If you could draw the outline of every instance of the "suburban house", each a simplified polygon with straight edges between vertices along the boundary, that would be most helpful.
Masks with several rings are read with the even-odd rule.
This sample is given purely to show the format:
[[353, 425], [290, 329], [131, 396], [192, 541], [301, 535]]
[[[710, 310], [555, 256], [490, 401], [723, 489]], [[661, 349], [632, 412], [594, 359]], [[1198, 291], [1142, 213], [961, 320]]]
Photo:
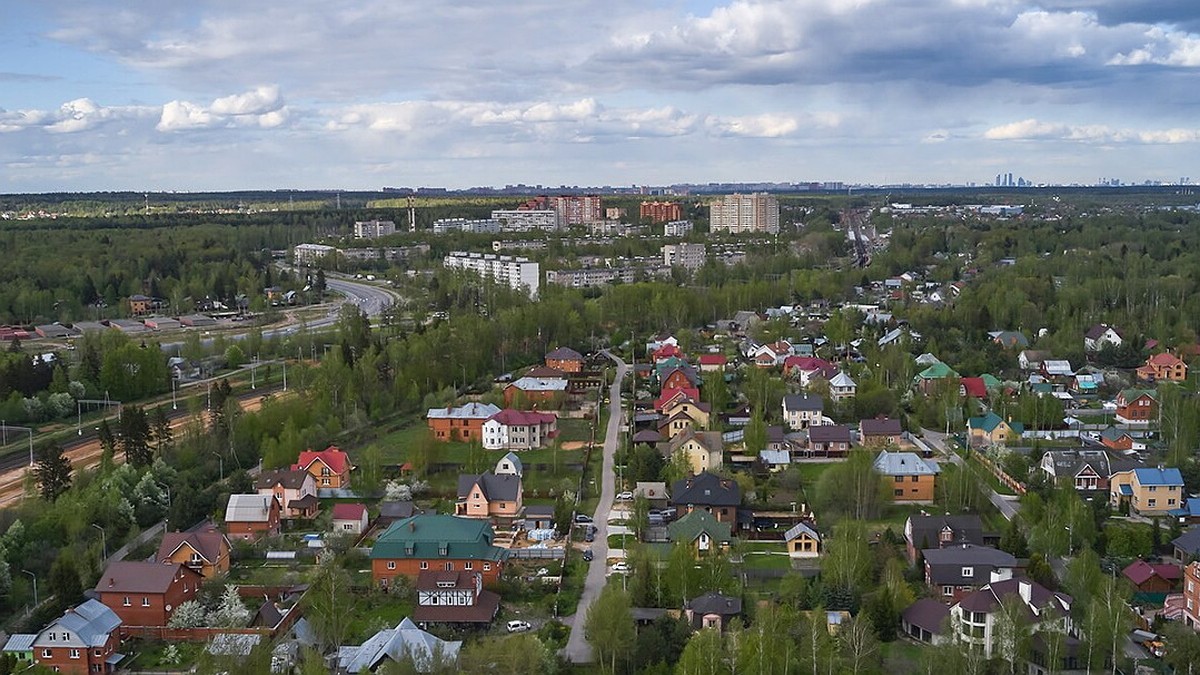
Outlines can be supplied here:
[[1026, 349], [1029, 345], [1029, 340], [1024, 334], [1018, 331], [994, 331], [989, 333], [989, 335], [995, 343], [1006, 349]]
[[640, 481], [636, 483], [633, 491], [635, 499], [639, 497], [645, 498], [653, 508], [662, 508], [666, 506], [668, 495], [665, 482], [648, 482]]
[[381, 630], [359, 646], [340, 646], [337, 651], [338, 667], [337, 672], [351, 674], [372, 673], [382, 668], [387, 661], [398, 662], [411, 661], [417, 672], [423, 673], [456, 664], [462, 641], [446, 641], [422, 630], [407, 616], [394, 628]]
[[901, 629], [904, 634], [913, 639], [923, 643], [937, 645], [943, 644], [947, 640], [950, 607], [943, 603], [930, 598], [919, 598], [901, 614]]
[[229, 540], [214, 524], [206, 521], [198, 527], [185, 532], [165, 532], [154, 560], [164, 564], [182, 564], [198, 572], [206, 579], [211, 579], [229, 571], [231, 545]]
[[1065, 384], [1071, 380], [1075, 374], [1073, 368], [1068, 360], [1048, 360], [1043, 361], [1042, 366], [1041, 373], [1046, 379], [1061, 384]]
[[801, 430], [813, 426], [818, 426], [824, 424], [823, 411], [823, 400], [819, 395], [803, 393], [805, 394], [785, 395], [782, 401], [784, 423], [792, 430]]
[[122, 621], [111, 608], [94, 599], [90, 599], [66, 612], [37, 633], [31, 645], [35, 662], [56, 672], [78, 675], [116, 672], [125, 655], [115, 652], [119, 644], [119, 627]]
[[847, 457], [851, 444], [851, 436], [849, 427], [842, 425], [821, 425], [808, 427], [808, 444], [806, 449], [800, 450], [803, 457], [810, 458], [836, 458]]
[[281, 506], [281, 518], [286, 519], [296, 518], [310, 519], [315, 517], [319, 509], [316, 478], [305, 470], [267, 470], [260, 473], [255, 481], [255, 488], [259, 495], [273, 495]]
[[664, 391], [668, 390], [696, 388], [699, 382], [699, 378], [694, 370], [686, 364], [659, 373], [660, 389]]
[[986, 415], [968, 418], [968, 442], [973, 447], [979, 447], [1006, 444], [1010, 438], [1019, 438], [1024, 430], [1023, 424], [1007, 422], [993, 412], [988, 412]]
[[385, 586], [398, 575], [414, 580], [425, 570], [478, 572], [482, 574], [484, 584], [489, 585], [498, 581], [508, 551], [493, 544], [495, 534], [490, 522], [484, 519], [466, 518], [443, 514], [420, 514], [394, 523], [378, 537], [370, 553], [373, 581]]
[[519, 477], [523, 477], [523, 464], [518, 456], [512, 452], [508, 452], [497, 463], [493, 472], [497, 475], [515, 475]]
[[1120, 347], [1124, 342], [1124, 338], [1116, 328], [1105, 324], [1097, 324], [1088, 329], [1085, 333], [1084, 340], [1084, 347], [1086, 352], [1097, 352], [1101, 350], [1106, 346], [1114, 348]]
[[735, 481], [704, 471], [694, 476], [676, 481], [672, 486], [670, 502], [681, 515], [696, 510], [703, 510], [712, 514], [718, 521], [729, 525], [733, 534], [738, 530], [737, 516], [738, 508], [741, 502], [741, 488]]
[[5, 658], [11, 659], [10, 663], [13, 667], [10, 672], [20, 672], [32, 666], [35, 662], [34, 657], [33, 644], [39, 635], [27, 633], [15, 633], [7, 636], [4, 632], [0, 630], [0, 639], [7, 639], [0, 651]]
[[818, 558], [822, 552], [822, 538], [818, 531], [808, 523], [800, 522], [792, 527], [785, 533], [784, 538], [789, 557], [794, 558], [805, 559]]
[[1162, 381], [1182, 382], [1186, 380], [1188, 367], [1183, 360], [1171, 353], [1161, 353], [1150, 356], [1144, 364], [1136, 369], [1136, 374], [1139, 380], [1151, 383]]
[[358, 503], [336, 503], [332, 510], [331, 528], [334, 533], [349, 533], [360, 535], [366, 531], [369, 521], [368, 511], [365, 505]]
[[1172, 540], [1172, 544], [1176, 561], [1183, 565], [1187, 564], [1194, 560], [1200, 559], [1200, 527], [1193, 526], [1185, 531], [1182, 535]]
[[1015, 557], [1008, 553], [991, 547], [968, 544], [955, 546], [922, 550], [925, 561], [925, 584], [946, 602], [959, 600], [987, 584], [1012, 578], [1017, 562]]
[[958, 383], [960, 379], [960, 375], [946, 364], [939, 361], [928, 366], [914, 377], [914, 384], [923, 394], [929, 394], [935, 391], [939, 385], [945, 382]]
[[252, 494], [234, 494], [229, 496], [225, 516], [225, 527], [227, 535], [232, 538], [251, 540], [263, 536], [277, 536], [280, 531], [280, 510], [278, 501], [272, 495]]
[[417, 605], [413, 613], [414, 620], [421, 625], [438, 624], [486, 625], [491, 623], [498, 612], [500, 604], [500, 596], [483, 588], [483, 577], [479, 572], [426, 570], [420, 573], [416, 579]]
[[514, 407], [514, 402], [526, 405], [536, 405], [542, 403], [553, 402], [567, 393], [568, 381], [564, 379], [557, 379], [535, 378], [526, 376], [519, 379], [507, 385], [503, 390], [505, 407]]
[[645, 343], [645, 352], [651, 353], [656, 351], [667, 345], [678, 347], [678, 340], [670, 332], [663, 332], [654, 337], [650, 342]]
[[1158, 417], [1158, 404], [1156, 391], [1144, 389], [1125, 389], [1118, 393], [1116, 400], [1116, 422], [1129, 426], [1145, 427]]
[[885, 482], [892, 493], [894, 502], [922, 503], [931, 503], [934, 498], [936, 478], [940, 470], [936, 463], [922, 458], [911, 452], [884, 452], [878, 454], [873, 466], [884, 478]]
[[687, 546], [697, 557], [715, 551], [726, 552], [732, 540], [730, 524], [717, 521], [711, 513], [701, 510], [694, 510], [671, 522], [667, 527], [668, 539], [673, 543], [681, 543]]
[[831, 397], [836, 401], [855, 397], [857, 385], [845, 372], [839, 372], [829, 381], [830, 393]]
[[1022, 350], [1018, 356], [1018, 364], [1020, 369], [1024, 371], [1040, 371], [1044, 361], [1054, 358], [1051, 353], [1047, 351], [1037, 350]]
[[654, 404], [654, 410], [660, 412], [681, 400], [700, 401], [700, 393], [698, 388], [694, 387], [684, 387], [686, 388], [663, 389]]
[[1101, 444], [1108, 448], [1119, 451], [1135, 450], [1144, 447], [1144, 443], [1134, 438], [1132, 434], [1127, 430], [1115, 427], [1110, 425], [1100, 432], [1099, 437]]
[[698, 361], [699, 367], [701, 372], [724, 372], [728, 359], [724, 354], [704, 354], [699, 356]]
[[695, 431], [689, 429], [669, 442], [667, 460], [673, 457], [681, 451], [686, 457], [693, 473], [699, 474], [703, 472], [720, 468], [723, 463], [723, 441], [721, 432]]
[[507, 408], [496, 413], [482, 425], [482, 444], [485, 449], [494, 450], [527, 450], [545, 447], [557, 434], [557, 415], [549, 412], [525, 411]]
[[935, 547], [942, 548], [964, 544], [987, 545], [989, 541], [998, 543], [999, 537], [993, 536], [989, 537], [984, 533], [981, 518], [977, 515], [947, 515], [929, 515], [925, 514], [910, 516], [905, 523], [904, 535], [906, 540], [909, 560], [915, 562], [918, 551]]
[[1150, 593], [1167, 593], [1178, 588], [1182, 578], [1182, 572], [1180, 566], [1172, 563], [1151, 563], [1138, 559], [1122, 570], [1123, 574], [1139, 592]]
[[473, 518], [514, 518], [520, 514], [523, 504], [522, 476], [514, 473], [496, 474], [488, 470], [482, 474], [461, 474], [458, 479], [457, 500], [455, 506], [455, 515]]
[[1183, 585], [1184, 607], [1183, 619], [1185, 624], [1194, 630], [1200, 630], [1200, 562], [1191, 562], [1184, 567], [1184, 581]]
[[1183, 490], [1184, 483], [1179, 468], [1137, 468], [1112, 474], [1110, 478], [1110, 503], [1115, 507], [1119, 507], [1122, 502], [1128, 502], [1131, 512], [1144, 516], [1164, 516], [1181, 506], [1185, 497]]
[[310, 450], [301, 452], [297, 462], [290, 468], [308, 471], [316, 480], [317, 488], [344, 489], [350, 487], [350, 473], [353, 468], [349, 459], [348, 454], [335, 446], [331, 446], [324, 450], [317, 452]]
[[754, 349], [750, 356], [756, 366], [763, 367], [770, 367], [779, 366], [783, 364], [787, 357], [795, 355], [795, 351], [793, 345], [789, 342], [785, 340], [780, 340], [769, 344], [761, 345]]
[[883, 417], [861, 420], [859, 426], [860, 441], [863, 446], [874, 447], [888, 445], [899, 445], [903, 434], [900, 420]]
[[1136, 460], [1113, 457], [1108, 451], [1097, 449], [1081, 449], [1079, 450], [1050, 450], [1044, 454], [1039, 466], [1053, 482], [1060, 484], [1070, 484], [1078, 491], [1086, 493], [1108, 493], [1110, 476], [1114, 473], [1133, 469], [1141, 464]]
[[810, 386], [817, 380], [829, 381], [837, 375], [840, 370], [828, 360], [810, 356], [791, 356], [785, 359], [783, 366], [783, 376], [787, 379], [798, 379], [801, 386], [806, 387]]
[[142, 316], [150, 314], [153, 310], [154, 300], [150, 297], [140, 294], [136, 294], [129, 297], [128, 301], [130, 314], [133, 316]]
[[976, 399], [982, 400], [987, 398], [988, 392], [986, 383], [982, 377], [962, 377], [960, 380], [960, 397]]
[[545, 366], [556, 369], [565, 373], [581, 373], [583, 369], [585, 359], [580, 353], [568, 347], [560, 347], [545, 355]]
[[685, 618], [693, 630], [698, 630], [712, 628], [723, 631], [727, 628], [731, 620], [742, 613], [742, 601], [740, 597], [728, 596], [714, 592], [709, 592], [685, 603], [684, 608]]
[[97, 599], [119, 616], [122, 623], [127, 626], [166, 626], [172, 614], [182, 602], [198, 598], [204, 579], [200, 573], [185, 565], [178, 563], [165, 564], [146, 561], [121, 561], [110, 563], [101, 575], [94, 589]]
[[435, 439], [441, 441], [462, 441], [467, 442], [481, 439], [482, 427], [485, 422], [500, 411], [500, 408], [490, 403], [469, 402], [459, 407], [432, 408], [427, 411], [427, 424]]
[[703, 430], [709, 428], [711, 406], [686, 397], [678, 397], [664, 405], [661, 412], [665, 418], [671, 419], [681, 414], [692, 420], [694, 430]]
[[[1027, 616], [1032, 618], [1036, 644], [1038, 633], [1052, 630], [1066, 635], [1063, 651], [1065, 669], [1072, 670], [1078, 667], [1071, 655], [1075, 653], [1078, 642], [1073, 636], [1075, 631], [1070, 615], [1072, 597], [1059, 592], [1053, 592], [1030, 580], [1019, 578], [990, 583], [962, 599], [950, 609], [951, 625], [955, 633], [955, 639], [981, 648], [986, 658], [992, 658], [998, 649], [997, 642], [1001, 619], [1001, 605], [1007, 598], [1016, 597], [1028, 610]], [[1036, 662], [1038, 650], [1035, 645], [1033, 657]]]

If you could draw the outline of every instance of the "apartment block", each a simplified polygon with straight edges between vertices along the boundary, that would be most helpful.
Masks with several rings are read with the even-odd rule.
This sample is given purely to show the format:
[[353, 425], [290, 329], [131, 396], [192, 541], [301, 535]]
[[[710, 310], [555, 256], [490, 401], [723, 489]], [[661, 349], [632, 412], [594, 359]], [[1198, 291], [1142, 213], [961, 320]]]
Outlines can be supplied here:
[[662, 246], [663, 264], [668, 267], [679, 266], [691, 271], [696, 270], [703, 266], [706, 260], [706, 246], [702, 244], [694, 244], [682, 243], [680, 244], [669, 244]]
[[452, 218], [448, 219], [440, 219], [434, 222], [432, 230], [435, 235], [441, 235], [453, 232], [476, 233], [499, 233], [501, 229], [500, 221], [493, 218], [489, 219], [475, 219]]
[[658, 201], [644, 201], [640, 203], [639, 214], [641, 219], [646, 220], [647, 219], [655, 223], [663, 223], [673, 221], [679, 221], [682, 217], [682, 208], [680, 204], [676, 202]]
[[460, 252], [451, 252], [443, 261], [446, 268], [470, 271], [480, 276], [493, 279], [514, 289], [527, 291], [531, 297], [537, 298], [540, 282], [540, 271], [539, 264], [522, 257], [488, 254]]
[[537, 230], [559, 230], [560, 222], [558, 212], [552, 209], [502, 209], [491, 211], [491, 219], [501, 222], [501, 231], [508, 232], [521, 232]]
[[394, 234], [397, 230], [394, 221], [386, 220], [371, 220], [369, 221], [358, 221], [354, 223], [354, 235], [356, 239], [372, 239]]
[[754, 232], [761, 232], [774, 234], [779, 232], [780, 221], [778, 200], [772, 195], [763, 193], [755, 193], [747, 195], [735, 194], [726, 196], [710, 204], [710, 228], [712, 232], [727, 232], [735, 234]]
[[604, 220], [604, 212], [601, 197], [597, 195], [586, 195], [582, 196], [559, 196], [551, 198], [551, 203], [559, 218], [559, 222], [566, 225], [581, 225]]
[[664, 227], [664, 235], [668, 237], [681, 237], [685, 236], [693, 231], [694, 227], [693, 223], [689, 220], [674, 220], [666, 223]]

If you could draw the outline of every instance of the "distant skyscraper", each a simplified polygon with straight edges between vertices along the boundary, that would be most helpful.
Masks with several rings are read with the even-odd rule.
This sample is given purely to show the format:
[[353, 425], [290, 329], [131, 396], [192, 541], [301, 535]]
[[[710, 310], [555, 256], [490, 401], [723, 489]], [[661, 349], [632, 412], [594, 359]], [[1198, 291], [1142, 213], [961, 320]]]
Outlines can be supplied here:
[[1002, 181], [1001, 174], [997, 174], [995, 178], [995, 186], [999, 187], [1000, 186], [1002, 185]]
[[644, 201], [640, 203], [639, 216], [642, 219], [648, 219], [652, 222], [659, 223], [682, 220], [682, 212], [680, 204], [676, 202], [658, 201]]
[[584, 196], [563, 196], [553, 197], [551, 202], [558, 215], [560, 223], [568, 225], [588, 224], [604, 220], [604, 210], [602, 206], [601, 198], [597, 195], [586, 195]]
[[748, 195], [736, 194], [726, 196], [710, 204], [710, 228], [712, 232], [726, 231], [732, 233], [757, 232], [778, 233], [780, 224], [778, 201], [774, 196], [766, 193], [756, 193]]

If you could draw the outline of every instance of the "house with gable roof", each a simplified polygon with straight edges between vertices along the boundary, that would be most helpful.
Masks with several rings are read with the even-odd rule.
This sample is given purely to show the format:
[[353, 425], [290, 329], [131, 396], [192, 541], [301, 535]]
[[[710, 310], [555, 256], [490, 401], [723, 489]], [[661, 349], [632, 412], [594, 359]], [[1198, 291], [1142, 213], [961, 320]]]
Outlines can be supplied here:
[[883, 417], [860, 420], [859, 428], [860, 442], [866, 447], [875, 447], [889, 445], [899, 445], [903, 434], [900, 420]]
[[1064, 635], [1060, 656], [1064, 662], [1056, 665], [1056, 670], [1075, 670], [1081, 666], [1075, 657], [1079, 649], [1077, 633], [1070, 614], [1072, 597], [1063, 593], [1051, 591], [1033, 581], [1023, 578], [1014, 578], [987, 584], [975, 592], [963, 598], [950, 608], [950, 623], [956, 640], [981, 648], [985, 657], [989, 659], [998, 655], [1002, 620], [1002, 605], [1011, 597], [1025, 609], [1025, 618], [1031, 622], [1033, 635], [1032, 656], [1034, 662], [1044, 656], [1045, 648], [1039, 648], [1039, 636], [1049, 630]]
[[467, 442], [480, 439], [482, 432], [482, 427], [485, 422], [501, 410], [500, 408], [490, 403], [469, 402], [459, 407], [432, 408], [427, 411], [427, 425], [435, 439], [443, 442], [454, 441], [462, 441]]
[[1176, 468], [1160, 468], [1135, 468], [1131, 470], [1114, 473], [1110, 478], [1110, 502], [1113, 507], [1119, 507], [1123, 503], [1128, 503], [1132, 512], [1144, 516], [1165, 516], [1170, 512], [1183, 506], [1185, 497], [1183, 490], [1184, 484], [1181, 472]]
[[1151, 355], [1143, 365], [1137, 368], [1135, 372], [1140, 381], [1154, 383], [1162, 381], [1177, 382], [1187, 381], [1188, 365], [1177, 356], [1168, 352]]
[[57, 672], [78, 675], [115, 672], [126, 656], [116, 652], [119, 642], [120, 617], [110, 608], [96, 599], [89, 599], [66, 612], [37, 633], [31, 644], [34, 659], [39, 664]]
[[[482, 474], [461, 474], [458, 479], [457, 500], [455, 506], [455, 515], [476, 518], [514, 518], [520, 514], [523, 506], [523, 495], [522, 476], [518, 473], [497, 473], [488, 470]], [[502, 458], [500, 462], [505, 463], [506, 459]]]
[[827, 360], [810, 356], [790, 356], [784, 360], [783, 369], [783, 377], [793, 379], [797, 379], [802, 387], [809, 387], [817, 380], [829, 381], [838, 374], [839, 369]]
[[999, 536], [985, 534], [981, 518], [977, 515], [931, 515], [923, 513], [911, 516], [906, 520], [904, 534], [909, 560], [915, 562], [918, 551], [934, 547], [941, 548], [964, 544], [987, 545], [998, 544]]
[[231, 546], [229, 539], [211, 522], [206, 521], [198, 526], [185, 532], [168, 532], [164, 535], [154, 559], [163, 564], [183, 564], [197, 571], [206, 579], [211, 579], [229, 571]]
[[823, 400], [820, 395], [803, 393], [785, 395], [782, 400], [783, 418], [786, 425], [793, 431], [806, 429], [812, 426], [818, 426], [826, 423], [823, 414]]
[[1070, 485], [1076, 490], [1088, 494], [1108, 494], [1110, 477], [1115, 473], [1131, 470], [1141, 465], [1139, 460], [1116, 457], [1103, 449], [1084, 449], [1074, 450], [1050, 450], [1044, 454], [1039, 466], [1055, 484]]
[[584, 357], [578, 352], [568, 347], [559, 347], [545, 355], [545, 366], [559, 370], [565, 373], [578, 373], [582, 372], [584, 364]]
[[255, 489], [260, 494], [273, 495], [281, 504], [281, 518], [286, 519], [296, 518], [309, 519], [316, 517], [319, 507], [319, 501], [317, 495], [316, 480], [313, 475], [303, 470], [283, 470], [264, 470], [255, 478]]
[[932, 503], [935, 492], [936, 478], [940, 471], [936, 463], [922, 458], [912, 452], [884, 452], [878, 454], [873, 465], [892, 493], [894, 502], [921, 503]]
[[422, 627], [434, 624], [448, 624], [460, 626], [485, 626], [495, 620], [500, 604], [500, 595], [483, 588], [483, 579], [481, 573], [462, 570], [454, 571], [427, 570], [420, 573], [416, 581], [417, 604], [412, 616]]
[[714, 592], [709, 592], [685, 603], [684, 608], [685, 618], [693, 630], [698, 630], [714, 628], [720, 631], [724, 631], [733, 619], [742, 613], [742, 601], [740, 597], [728, 596]]
[[806, 447], [800, 450], [800, 454], [806, 458], [842, 458], [848, 455], [852, 442], [850, 428], [844, 425], [818, 425], [809, 427], [807, 431], [808, 437]]
[[292, 470], [304, 470], [314, 476], [318, 489], [348, 489], [350, 485], [350, 473], [353, 468], [347, 453], [335, 446], [330, 446], [324, 450], [317, 452], [310, 449], [300, 453], [297, 463], [292, 465]]
[[971, 543], [938, 548], [922, 549], [925, 562], [924, 577], [927, 586], [945, 601], [959, 600], [987, 584], [1011, 578], [1018, 561], [1011, 554], [988, 546], [978, 546]]
[[359, 535], [366, 531], [369, 523], [368, 511], [365, 505], [360, 503], [338, 503], [333, 506], [331, 517], [331, 528], [334, 533], [348, 533]]
[[1007, 422], [994, 412], [989, 412], [983, 416], [969, 417], [968, 422], [968, 442], [973, 447], [980, 447], [992, 445], [1005, 445], [1010, 438], [1019, 438], [1024, 430], [1023, 424], [1012, 422]]
[[387, 662], [410, 662], [417, 673], [427, 673], [456, 664], [462, 641], [445, 641], [432, 634], [420, 629], [411, 618], [405, 617], [395, 628], [385, 629], [378, 632], [361, 645], [339, 647], [337, 654], [338, 672], [354, 675], [361, 673], [371, 673], [381, 668]]
[[1171, 563], [1149, 563], [1138, 558], [1122, 570], [1122, 575], [1126, 577], [1139, 592], [1148, 593], [1168, 593], [1178, 588], [1182, 577], [1182, 571], [1179, 565]]
[[1114, 327], [1102, 323], [1091, 326], [1085, 333], [1084, 338], [1084, 348], [1086, 352], [1092, 353], [1101, 351], [1106, 346], [1114, 348], [1120, 347], [1124, 342], [1124, 338], [1118, 330]]
[[507, 408], [496, 413], [482, 425], [482, 444], [485, 449], [494, 450], [528, 450], [544, 447], [558, 435], [556, 414], [550, 412], [524, 411]]
[[697, 474], [707, 471], [718, 469], [722, 466], [724, 446], [721, 432], [696, 431], [688, 429], [671, 440], [667, 447], [667, 459], [674, 457], [677, 452], [682, 452], [687, 458], [692, 471]]
[[1116, 399], [1116, 412], [1115, 416], [1118, 423], [1130, 426], [1145, 427], [1158, 417], [1158, 407], [1157, 394], [1154, 390], [1130, 388], [1120, 391]]
[[741, 490], [736, 481], [705, 471], [693, 476], [679, 480], [672, 484], [670, 502], [680, 513], [689, 513], [695, 510], [703, 510], [712, 514], [718, 522], [727, 523], [735, 534], [738, 528], [737, 514], [741, 501]]
[[959, 374], [943, 362], [937, 362], [927, 367], [914, 377], [914, 383], [922, 393], [928, 394], [934, 391], [939, 384], [948, 380], [956, 381], [960, 378]]
[[525, 376], [507, 385], [503, 390], [505, 407], [513, 407], [515, 401], [522, 400], [526, 403], [533, 405], [544, 403], [552, 403], [558, 398], [566, 395], [569, 382], [563, 379], [536, 378]]
[[668, 524], [667, 529], [668, 538], [673, 543], [680, 543], [686, 545], [696, 557], [713, 552], [722, 552], [727, 551], [732, 541], [731, 528], [728, 523], [718, 521], [711, 513], [701, 510], [693, 510]]
[[97, 598], [115, 613], [125, 626], [166, 626], [175, 610], [184, 602], [198, 598], [204, 579], [198, 571], [180, 563], [163, 563], [147, 561], [118, 561], [110, 563], [101, 575], [94, 589]]
[[229, 537], [247, 540], [255, 539], [261, 536], [277, 536], [280, 531], [280, 510], [278, 501], [272, 495], [254, 494], [231, 494], [228, 500], [224, 520], [226, 533]]
[[793, 526], [785, 533], [784, 538], [789, 557], [800, 559], [810, 559], [819, 557], [823, 551], [823, 539], [818, 531], [810, 523], [800, 522]]

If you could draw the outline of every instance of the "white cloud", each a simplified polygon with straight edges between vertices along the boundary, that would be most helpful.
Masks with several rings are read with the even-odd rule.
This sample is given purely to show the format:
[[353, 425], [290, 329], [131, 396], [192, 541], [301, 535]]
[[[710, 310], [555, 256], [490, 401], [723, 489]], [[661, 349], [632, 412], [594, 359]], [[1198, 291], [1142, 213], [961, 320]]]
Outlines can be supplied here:
[[1028, 119], [990, 128], [984, 134], [984, 138], [991, 140], [1019, 140], [1024, 141], [1049, 140], [1112, 144], [1179, 144], [1200, 142], [1200, 129], [1131, 130], [1114, 128], [1104, 125], [1073, 125], [1043, 122], [1036, 119]]
[[184, 101], [171, 101], [164, 105], [156, 129], [161, 132], [170, 132], [226, 126], [255, 126], [267, 129], [281, 126], [289, 119], [289, 111], [284, 105], [278, 86], [259, 86], [249, 92], [217, 98], [207, 107]]

